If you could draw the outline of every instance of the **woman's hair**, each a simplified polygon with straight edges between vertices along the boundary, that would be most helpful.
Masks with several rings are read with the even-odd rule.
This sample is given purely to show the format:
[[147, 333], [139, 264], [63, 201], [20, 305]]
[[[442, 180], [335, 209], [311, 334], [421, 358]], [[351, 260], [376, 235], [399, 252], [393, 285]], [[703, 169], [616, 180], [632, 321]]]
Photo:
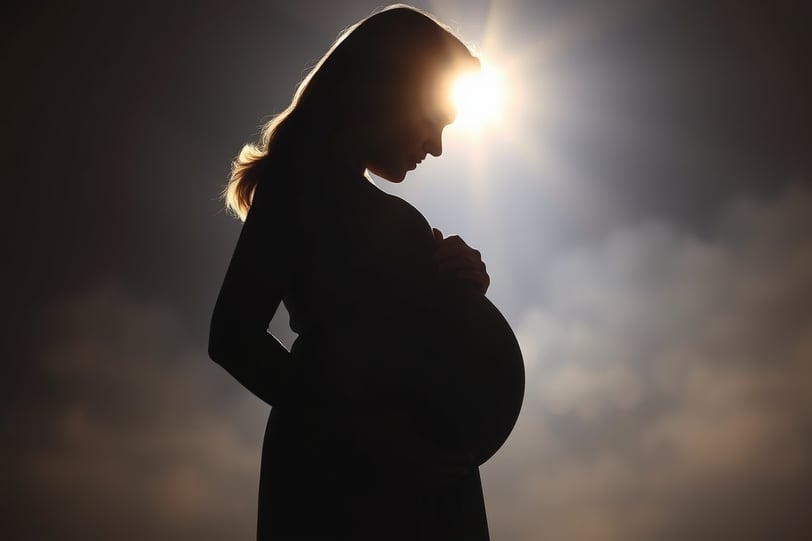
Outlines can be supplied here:
[[479, 67], [479, 62], [449, 28], [430, 15], [413, 7], [397, 4], [376, 13], [345, 30], [326, 53], [299, 84], [290, 104], [263, 126], [259, 142], [245, 145], [232, 163], [230, 178], [223, 194], [227, 208], [242, 220], [246, 218], [256, 187], [269, 163], [277, 157], [291, 158], [298, 144], [305, 143], [309, 149], [336, 142], [337, 137], [350, 135], [348, 129], [362, 129], [379, 114], [402, 103], [402, 99], [433, 77]]

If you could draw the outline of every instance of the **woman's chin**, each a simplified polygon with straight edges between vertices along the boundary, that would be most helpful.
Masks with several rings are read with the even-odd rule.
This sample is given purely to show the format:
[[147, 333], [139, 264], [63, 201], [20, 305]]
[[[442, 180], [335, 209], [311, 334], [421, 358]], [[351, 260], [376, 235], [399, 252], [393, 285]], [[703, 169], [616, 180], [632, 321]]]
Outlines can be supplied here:
[[379, 175], [384, 179], [393, 183], [401, 183], [405, 178], [409, 170], [401, 170], [403, 171], [387, 173], [383, 175]]
[[410, 163], [409, 164], [405, 164], [401, 167], [393, 167], [385, 169], [372, 166], [367, 166], [368, 171], [374, 175], [392, 183], [399, 183], [404, 180], [409, 171], [416, 169], [416, 164]]

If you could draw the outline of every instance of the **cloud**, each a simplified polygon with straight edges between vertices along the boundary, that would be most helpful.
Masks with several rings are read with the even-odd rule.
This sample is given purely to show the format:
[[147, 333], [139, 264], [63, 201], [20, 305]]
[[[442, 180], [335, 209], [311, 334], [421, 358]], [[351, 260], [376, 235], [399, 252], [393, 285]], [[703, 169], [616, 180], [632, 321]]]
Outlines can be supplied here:
[[[539, 264], [538, 292], [527, 296], [544, 302], [526, 308], [516, 330], [526, 356], [528, 383], [524, 412], [509, 442], [482, 470], [493, 540], [548, 540], [807, 539], [812, 528], [807, 509], [812, 493], [812, 308], [812, 191], [794, 187], [769, 200], [740, 198], [729, 203], [708, 235], [700, 236], [657, 221], [610, 229], [601, 242], [566, 251]], [[202, 344], [195, 345], [173, 307], [136, 297], [122, 288], [106, 286], [54, 303], [44, 314], [33, 361], [39, 375], [26, 410], [14, 413], [22, 439], [6, 482], [11, 499], [6, 530], [18, 539], [250, 539], [254, 537], [259, 458], [267, 409], [206, 358]]]
[[519, 424], [507, 445], [485, 469], [491, 523], [497, 539], [591, 540], [634, 539], [807, 539], [812, 529], [806, 510], [812, 486], [812, 304], [812, 192], [796, 186], [767, 201], [741, 197], [727, 205], [709, 236], [702, 238], [664, 223], [650, 222], [612, 230], [600, 244], [570, 251], [549, 262], [539, 279], [544, 303], [527, 309], [517, 332], [526, 356], [528, 379], [526, 402]]
[[45, 436], [28, 450], [11, 479], [22, 495], [15, 504], [19, 510], [9, 529], [18, 538], [111, 539], [128, 540], [157, 539], [249, 539], [255, 537], [256, 497], [262, 432], [267, 411], [257, 399], [228, 385], [229, 377], [208, 359], [200, 347], [189, 348], [183, 326], [170, 307], [139, 300], [116, 287], [105, 287], [52, 305], [42, 323], [43, 338], [35, 359], [43, 376], [39, 405], [20, 415], [20, 423]]

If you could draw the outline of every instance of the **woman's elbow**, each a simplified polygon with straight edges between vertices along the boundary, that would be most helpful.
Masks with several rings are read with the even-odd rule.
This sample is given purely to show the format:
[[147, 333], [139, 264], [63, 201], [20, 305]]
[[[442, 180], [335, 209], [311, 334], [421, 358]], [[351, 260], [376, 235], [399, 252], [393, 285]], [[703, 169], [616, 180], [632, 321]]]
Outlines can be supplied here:
[[224, 340], [222, 336], [213, 332], [210, 332], [208, 346], [208, 352], [209, 358], [219, 364], [223, 364], [225, 360], [228, 356], [227, 341]]
[[224, 367], [228, 364], [232, 364], [235, 360], [243, 357], [256, 347], [256, 336], [260, 331], [250, 331], [259, 325], [253, 325], [240, 318], [227, 314], [219, 314], [216, 310], [210, 325], [208, 348], [208, 354], [211, 359]]
[[211, 360], [221, 364], [225, 356], [222, 343], [211, 335], [210, 335], [209, 339], [208, 348], [208, 355]]
[[232, 356], [232, 352], [236, 341], [233, 332], [225, 319], [215, 311], [212, 318], [209, 332], [208, 353], [210, 359], [222, 365]]

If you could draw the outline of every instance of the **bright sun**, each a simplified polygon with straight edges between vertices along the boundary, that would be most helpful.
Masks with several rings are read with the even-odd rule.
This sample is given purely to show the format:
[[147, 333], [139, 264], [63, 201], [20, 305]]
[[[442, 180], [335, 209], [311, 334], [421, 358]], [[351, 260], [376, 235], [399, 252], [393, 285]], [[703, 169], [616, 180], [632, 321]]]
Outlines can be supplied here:
[[451, 91], [451, 98], [457, 114], [454, 124], [468, 133], [477, 134], [484, 128], [499, 122], [504, 112], [505, 98], [504, 82], [500, 74], [483, 63], [481, 71], [477, 72], [469, 72], [462, 75], [453, 83]]

